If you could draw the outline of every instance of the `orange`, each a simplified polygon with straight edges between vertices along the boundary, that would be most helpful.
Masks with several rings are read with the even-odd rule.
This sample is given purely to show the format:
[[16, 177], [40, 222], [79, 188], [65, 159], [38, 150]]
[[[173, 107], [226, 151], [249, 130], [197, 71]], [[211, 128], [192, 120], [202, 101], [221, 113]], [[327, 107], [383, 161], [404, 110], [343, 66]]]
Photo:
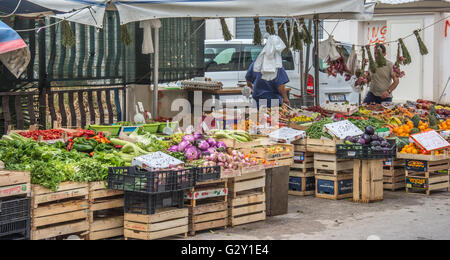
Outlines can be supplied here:
[[418, 154], [419, 153], [417, 149], [413, 149], [412, 153], [414, 154]]

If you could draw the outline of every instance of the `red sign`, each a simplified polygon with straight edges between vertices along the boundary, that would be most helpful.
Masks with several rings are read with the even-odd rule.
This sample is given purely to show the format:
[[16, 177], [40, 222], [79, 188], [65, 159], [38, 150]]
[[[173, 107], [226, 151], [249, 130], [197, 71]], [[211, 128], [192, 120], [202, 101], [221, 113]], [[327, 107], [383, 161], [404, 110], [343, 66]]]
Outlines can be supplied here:
[[445, 29], [445, 35], [446, 39], [448, 35], [448, 30], [450, 26], [450, 21], [448, 20], [446, 20]]
[[368, 44], [372, 45], [377, 43], [386, 44], [387, 25], [376, 25], [370, 26], [369, 24], [368, 28], [367, 35]]

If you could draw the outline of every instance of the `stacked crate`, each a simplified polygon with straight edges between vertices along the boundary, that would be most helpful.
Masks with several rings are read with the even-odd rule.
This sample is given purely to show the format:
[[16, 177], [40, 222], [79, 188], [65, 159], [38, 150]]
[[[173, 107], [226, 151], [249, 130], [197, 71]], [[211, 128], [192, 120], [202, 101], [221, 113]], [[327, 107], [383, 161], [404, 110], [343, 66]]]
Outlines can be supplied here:
[[195, 186], [195, 181], [196, 169], [192, 168], [191, 169], [156, 171], [148, 171], [135, 167], [120, 167], [109, 169], [108, 180], [108, 189], [125, 191], [124, 206], [124, 236], [126, 240], [132, 239], [147, 240], [152, 240], [181, 235], [187, 236], [189, 219], [188, 209], [184, 207], [184, 193]]
[[406, 177], [406, 191], [416, 193], [424, 193], [429, 196], [433, 191], [449, 191], [450, 187], [449, 178], [450, 161], [448, 153], [441, 155], [425, 155], [407, 154], [399, 153], [397, 158], [405, 159], [405, 165], [406, 169], [405, 173]]
[[294, 162], [291, 167], [289, 179], [289, 195], [301, 196], [314, 195], [315, 193], [314, 161], [314, 154], [307, 151], [306, 143], [306, 139], [302, 139], [294, 142]]
[[405, 170], [405, 161], [391, 158], [384, 161], [383, 168], [383, 185], [385, 190], [388, 190], [395, 191], [403, 189], [404, 190], [406, 186], [406, 184], [405, 177], [406, 179]]
[[89, 191], [88, 184], [68, 182], [60, 184], [58, 190], [54, 191], [48, 189], [40, 185], [32, 185], [32, 189], [31, 214], [32, 218], [31, 231], [31, 239], [35, 240], [56, 239], [60, 237], [66, 237], [70, 235], [77, 235], [83, 237], [88, 234], [89, 228]]
[[89, 234], [88, 239], [92, 240], [109, 239], [123, 236], [124, 210], [124, 193], [121, 191], [106, 189], [106, 182], [91, 182], [89, 185]]
[[249, 172], [239, 177], [231, 178], [228, 183], [229, 191], [228, 203], [229, 209], [229, 225], [232, 227], [245, 224], [261, 221], [266, 219], [266, 196], [265, 192], [266, 178], [266, 174], [265, 170], [258, 170], [260, 171]]
[[[348, 198], [352, 198], [353, 194], [353, 160], [345, 160], [337, 159], [336, 153], [331, 153], [332, 149], [328, 147], [325, 148], [322, 153], [314, 153], [314, 161], [315, 189], [316, 198], [320, 198], [338, 200]], [[315, 150], [320, 150], [317, 146]]]
[[228, 224], [228, 179], [221, 179], [221, 171], [220, 167], [205, 167], [197, 169], [196, 186], [185, 194], [185, 199], [188, 203], [189, 215], [189, 231], [192, 236], [198, 231], [209, 230], [217, 228], [226, 228]]
[[0, 169], [0, 240], [30, 240], [30, 181], [30, 172], [5, 171]]

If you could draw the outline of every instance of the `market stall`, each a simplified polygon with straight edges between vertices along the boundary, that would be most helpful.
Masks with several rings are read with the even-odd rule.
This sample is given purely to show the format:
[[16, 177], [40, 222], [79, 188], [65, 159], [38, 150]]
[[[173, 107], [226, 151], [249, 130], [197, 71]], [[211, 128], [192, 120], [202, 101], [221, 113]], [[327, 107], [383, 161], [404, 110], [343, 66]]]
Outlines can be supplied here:
[[[288, 187], [292, 194], [302, 196], [314, 194], [317, 198], [339, 200], [348, 198], [358, 203], [383, 201], [384, 167], [396, 159], [406, 159], [404, 167], [395, 169], [404, 172], [396, 183], [400, 183], [403, 176], [407, 191], [424, 191], [428, 195], [437, 190], [449, 190], [449, 144], [446, 140], [450, 126], [450, 107], [422, 100], [402, 104], [358, 105], [343, 104], [293, 108], [283, 104], [281, 109], [263, 109], [245, 112], [240, 122], [233, 120], [227, 130], [219, 124], [197, 130], [181, 132], [177, 127], [177, 122], [157, 122], [142, 114], [138, 120], [110, 125], [93, 125], [75, 131], [66, 129], [11, 131], [0, 140], [0, 159], [4, 164], [5, 170], [0, 169], [0, 192], [1, 200], [27, 198], [33, 207], [26, 207], [22, 217], [0, 220], [0, 224], [14, 227], [0, 237], [9, 239], [12, 234], [34, 239], [62, 239], [72, 236], [89, 239], [109, 239], [119, 237], [147, 240], [192, 235], [205, 230], [243, 225], [266, 220], [268, 216], [287, 213]], [[355, 1], [352, 6], [349, 1], [307, 1], [317, 3], [314, 12], [349, 8], [352, 13], [362, 1]], [[186, 2], [170, 4], [136, 4], [141, 13], [161, 12], [163, 7], [179, 8], [197, 4]], [[329, 74], [350, 73], [341, 62], [337, 62]], [[294, 8], [293, 1], [287, 1], [287, 7], [293, 11], [286, 16], [305, 15]], [[28, 186], [32, 187], [20, 192], [10, 188], [17, 184]], [[252, 121], [251, 114], [258, 114], [261, 121]], [[45, 1], [49, 5], [59, 2], [62, 6], [65, 1]], [[103, 0], [96, 7], [101, 14]], [[287, 182], [288, 168], [293, 169]], [[337, 2], [337, 6], [326, 6], [331, 2]], [[126, 13], [127, 5], [123, 5], [121, 10]], [[44, 1], [33, 1], [46, 6]], [[373, 55], [368, 47], [369, 57]]]

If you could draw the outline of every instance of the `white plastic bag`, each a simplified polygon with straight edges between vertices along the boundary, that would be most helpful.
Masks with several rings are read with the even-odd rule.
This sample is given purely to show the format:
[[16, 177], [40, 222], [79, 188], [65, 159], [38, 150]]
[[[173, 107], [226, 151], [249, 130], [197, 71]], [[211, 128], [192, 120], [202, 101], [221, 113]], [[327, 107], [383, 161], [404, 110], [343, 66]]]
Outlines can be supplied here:
[[327, 60], [334, 61], [340, 58], [340, 54], [337, 49], [336, 46], [333, 36], [330, 36], [328, 39], [319, 43], [319, 57], [323, 60]]
[[356, 72], [359, 68], [358, 56], [356, 50], [355, 46], [353, 44], [352, 50], [350, 54], [347, 62], [347, 66], [349, 70], [351, 75], [355, 75]]
[[277, 74], [279, 68], [282, 68], [282, 59], [281, 52], [287, 47], [284, 43], [281, 38], [275, 35], [271, 35], [268, 39], [266, 44], [264, 48], [256, 60], [254, 64], [254, 69], [253, 67], [254, 72], [262, 72], [262, 79], [267, 80], [265, 81], [270, 81], [276, 78]]

